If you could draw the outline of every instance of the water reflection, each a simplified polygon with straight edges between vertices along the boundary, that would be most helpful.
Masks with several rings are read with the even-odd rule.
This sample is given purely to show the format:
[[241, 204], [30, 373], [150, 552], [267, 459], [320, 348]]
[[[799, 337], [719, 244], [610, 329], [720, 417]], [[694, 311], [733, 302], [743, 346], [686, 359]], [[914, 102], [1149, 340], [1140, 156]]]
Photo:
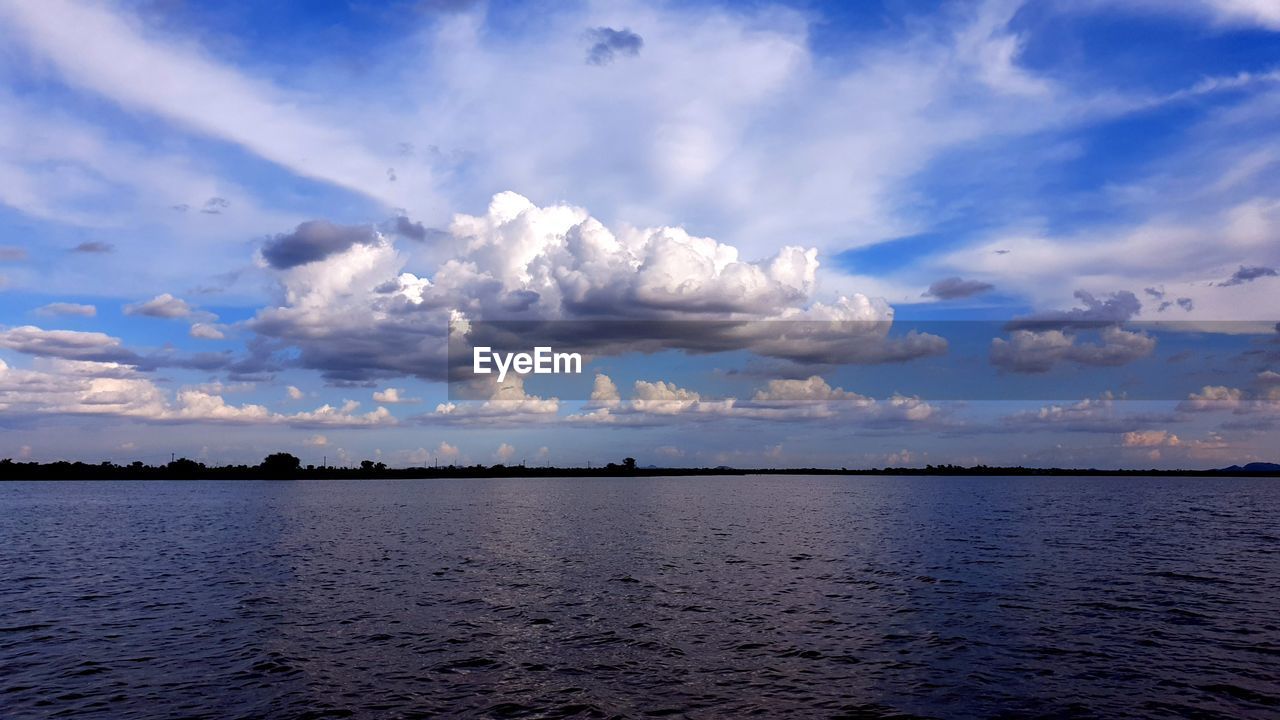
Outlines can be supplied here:
[[1280, 487], [1265, 479], [764, 477], [303, 482], [0, 484], [0, 618], [0, 700], [7, 716], [151, 717], [163, 711], [193, 717], [410, 716], [593, 717], [624, 715], [859, 717], [1035, 715], [1262, 715], [1278, 706], [1273, 660], [1280, 652], [1280, 538], [1275, 530]]

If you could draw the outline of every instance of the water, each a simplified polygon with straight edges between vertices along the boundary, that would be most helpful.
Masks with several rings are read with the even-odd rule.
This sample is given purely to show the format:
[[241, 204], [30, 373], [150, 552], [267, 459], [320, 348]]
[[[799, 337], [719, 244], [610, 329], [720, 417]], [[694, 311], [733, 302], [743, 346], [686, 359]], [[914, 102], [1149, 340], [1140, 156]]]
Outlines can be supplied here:
[[0, 483], [0, 717], [206, 718], [431, 717], [1088, 717], [1274, 717], [1280, 714], [1280, 482], [1263, 479], [814, 477], [242, 482]]

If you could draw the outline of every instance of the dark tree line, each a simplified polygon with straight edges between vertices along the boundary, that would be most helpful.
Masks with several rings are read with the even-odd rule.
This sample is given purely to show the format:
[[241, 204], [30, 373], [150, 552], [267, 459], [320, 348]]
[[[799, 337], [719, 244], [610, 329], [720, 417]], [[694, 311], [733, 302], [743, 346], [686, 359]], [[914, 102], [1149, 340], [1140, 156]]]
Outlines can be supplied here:
[[0, 480], [260, 479], [419, 478], [450, 477], [547, 477], [570, 476], [595, 477], [733, 475], [763, 474], [790, 475], [977, 476], [1191, 476], [1195, 477], [1256, 476], [1280, 477], [1280, 464], [1258, 463], [1211, 470], [1132, 470], [1078, 469], [937, 465], [914, 468], [851, 469], [845, 468], [733, 468], [724, 466], [700, 468], [639, 467], [635, 458], [627, 457], [620, 463], [608, 463], [602, 467], [527, 467], [523, 465], [453, 465], [442, 467], [388, 468], [385, 463], [365, 460], [354, 468], [307, 465], [303, 466], [299, 458], [288, 452], [270, 454], [259, 465], [235, 465], [211, 466], [184, 457], [162, 465], [147, 465], [139, 461], [123, 465], [107, 462], [96, 464], [62, 461], [46, 463], [0, 460]]

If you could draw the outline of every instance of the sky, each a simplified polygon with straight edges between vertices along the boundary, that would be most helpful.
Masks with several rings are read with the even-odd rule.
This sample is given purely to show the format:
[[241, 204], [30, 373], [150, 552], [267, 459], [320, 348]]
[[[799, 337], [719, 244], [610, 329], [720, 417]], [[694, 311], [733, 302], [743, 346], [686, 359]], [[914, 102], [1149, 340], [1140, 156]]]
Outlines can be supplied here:
[[[182, 0], [0, 0], [0, 458], [160, 463], [175, 454], [214, 464], [253, 462], [281, 450], [315, 464], [588, 464], [635, 457], [641, 465], [888, 467], [949, 463], [1092, 467], [1211, 467], [1280, 457], [1280, 136], [1280, 4], [1267, 0], [960, 0], [945, 2], [545, 2], [426, 0], [196, 4]], [[544, 340], [588, 358], [582, 377], [448, 383], [450, 352], [511, 321], [528, 324], [520, 342]]]

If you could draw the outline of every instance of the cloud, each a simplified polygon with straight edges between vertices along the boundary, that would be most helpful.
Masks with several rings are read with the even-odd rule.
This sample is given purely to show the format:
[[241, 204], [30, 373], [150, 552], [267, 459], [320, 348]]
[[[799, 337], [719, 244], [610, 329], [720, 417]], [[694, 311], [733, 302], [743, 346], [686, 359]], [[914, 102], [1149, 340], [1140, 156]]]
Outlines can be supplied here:
[[498, 448], [495, 452], [495, 457], [499, 462], [506, 463], [514, 456], [516, 449], [511, 445], [504, 442]]
[[995, 288], [992, 284], [974, 280], [964, 280], [959, 277], [950, 277], [933, 283], [923, 295], [938, 298], [944, 300], [958, 299], [970, 297], [984, 293]]
[[1168, 2], [1164, 0], [1129, 0], [1128, 4], [1104, 3], [1095, 0], [1091, 3], [1081, 3], [1085, 8], [1094, 6], [1110, 10], [1130, 8], [1138, 8], [1146, 11], [1176, 14], [1206, 18], [1219, 25], [1231, 27], [1259, 27], [1271, 30], [1280, 30], [1280, 7], [1271, 0], [1184, 0], [1180, 2]]
[[1077, 336], [1058, 330], [1033, 331], [1027, 330], [1014, 330], [1008, 340], [997, 338], [992, 340], [990, 358], [991, 364], [1005, 371], [1019, 373], [1045, 373], [1061, 362], [1069, 362], [1089, 366], [1118, 366], [1149, 356], [1154, 350], [1157, 341], [1146, 333], [1130, 331], [1111, 326], [1100, 331], [1101, 344], [1077, 344]]
[[286, 394], [289, 399], [296, 401], [302, 399], [305, 395], [301, 389], [291, 385], [286, 387]]
[[1199, 391], [1191, 393], [1177, 407], [1179, 411], [1189, 413], [1229, 412], [1238, 418], [1223, 423], [1222, 428], [1253, 430], [1268, 430], [1273, 428], [1280, 419], [1280, 387], [1271, 382], [1274, 378], [1264, 372], [1256, 378], [1258, 389], [1252, 392], [1227, 386], [1204, 386]]
[[1274, 30], [1280, 30], [1280, 6], [1270, 0], [1200, 0], [1200, 2], [1216, 14], [1219, 19], [1232, 23], [1254, 24]]
[[336, 407], [326, 404], [312, 411], [279, 416], [273, 416], [275, 421], [298, 427], [326, 426], [347, 427], [378, 427], [398, 424], [396, 418], [385, 408], [380, 406], [366, 413], [356, 414], [359, 403], [354, 401], [347, 401], [342, 407]]
[[141, 360], [136, 354], [125, 348], [119, 339], [99, 332], [89, 332], [58, 330], [47, 330], [34, 326], [22, 326], [6, 329], [0, 328], [0, 347], [26, 354], [74, 360], [83, 360], [134, 364]]
[[455, 446], [445, 441], [441, 441], [435, 451], [435, 456], [441, 460], [451, 462], [456, 461], [460, 454], [459, 449]]
[[1166, 299], [1166, 294], [1163, 288], [1158, 289], [1150, 287], [1146, 287], [1143, 292], [1160, 302], [1156, 311], [1162, 313], [1175, 305], [1185, 311], [1190, 312], [1194, 310], [1194, 302], [1192, 298], [1188, 297], [1179, 297], [1172, 300]]
[[598, 372], [593, 379], [593, 387], [588, 404], [592, 407], [608, 407], [617, 406], [620, 402], [620, 396], [617, 386], [609, 376]]
[[28, 260], [28, 253], [25, 248], [13, 246], [0, 246], [0, 262], [18, 262]]
[[398, 235], [412, 240], [421, 241], [425, 240], [428, 234], [427, 228], [420, 222], [415, 222], [402, 215], [396, 217], [394, 227], [394, 232]]
[[1240, 285], [1264, 277], [1274, 277], [1279, 274], [1276, 269], [1270, 267], [1260, 266], [1251, 266], [1247, 267], [1242, 265], [1228, 280], [1218, 283], [1218, 287], [1226, 287]]
[[383, 173], [388, 164], [339, 127], [315, 119], [299, 106], [297, 95], [292, 97], [269, 84], [243, 75], [213, 60], [191, 40], [166, 40], [153, 28], [146, 32], [136, 18], [103, 5], [75, 3], [68, 0], [48, 0], [38, 3], [0, 2], [0, 17], [11, 32], [9, 41], [37, 55], [72, 86], [102, 95], [126, 108], [153, 113], [194, 131], [238, 145], [303, 176], [320, 179], [392, 202]]
[[487, 398], [482, 402], [465, 401], [456, 403], [451, 401], [438, 404], [434, 412], [418, 416], [417, 420], [424, 424], [469, 425], [473, 424], [496, 425], [502, 424], [519, 425], [554, 421], [560, 406], [559, 400], [555, 398], [544, 398], [527, 394], [524, 389], [522, 376], [510, 373], [501, 383], [489, 375], [480, 382], [487, 384], [489, 391]]
[[60, 302], [57, 302], [48, 304], [36, 309], [36, 314], [44, 316], [67, 316], [94, 317], [97, 313], [97, 309], [94, 305]]
[[14, 369], [0, 360], [0, 410], [10, 415], [39, 414], [96, 415], [147, 418], [161, 416], [167, 411], [165, 395], [152, 382], [137, 375], [133, 369], [117, 363], [83, 362], [54, 359], [42, 361], [37, 368], [29, 370]]
[[[919, 232], [927, 219], [903, 206], [918, 206], [910, 181], [952, 150], [1081, 121], [1099, 110], [1023, 66], [1018, 56], [1022, 40], [1010, 23], [1018, 7], [985, 1], [929, 17], [914, 16], [909, 30], [845, 45], [837, 63], [813, 41], [814, 14], [782, 4], [622, 4], [607, 11], [590, 4], [556, 13], [520, 43], [500, 41], [473, 17], [452, 19], [433, 28], [428, 67], [441, 91], [427, 92], [402, 139], [419, 148], [437, 144], [462, 177], [484, 179], [484, 188], [513, 188], [537, 197], [572, 197], [606, 216], [652, 226], [682, 220], [733, 241], [753, 258], [777, 247], [778, 238], [800, 238], [825, 250]], [[587, 40], [607, 65], [566, 65], [563, 38], [585, 27], [609, 30]], [[642, 57], [631, 61], [610, 43], [628, 31], [644, 41]], [[546, 97], [559, 98], [554, 119], [545, 113]]]
[[260, 356], [251, 340], [248, 356], [237, 359], [229, 352], [180, 353], [168, 348], [145, 354], [127, 348], [119, 338], [102, 333], [64, 330], [46, 330], [40, 327], [28, 325], [10, 328], [0, 327], [0, 347], [37, 357], [124, 364], [141, 371], [150, 371], [166, 367], [205, 371], [226, 370], [232, 380], [261, 379], [256, 376], [277, 368], [268, 356]]
[[1124, 433], [1122, 437], [1122, 444], [1126, 447], [1136, 447], [1145, 448], [1178, 446], [1181, 442], [1177, 435], [1165, 430], [1144, 430], [1140, 431], [1132, 431]]
[[732, 409], [733, 399], [712, 402], [702, 400], [699, 393], [662, 381], [650, 382], [637, 380], [634, 387], [632, 408], [641, 413], [660, 414], [672, 414], [688, 412], [715, 412]]
[[1059, 311], [1047, 311], [1011, 321], [1006, 325], [1010, 329], [1020, 329], [1027, 328], [1036, 329], [1084, 327], [1091, 327], [1108, 323], [1119, 323], [1129, 320], [1141, 311], [1142, 304], [1133, 293], [1128, 291], [1118, 291], [1100, 298], [1084, 290], [1077, 290], [1074, 295], [1085, 307]]
[[167, 319], [184, 318], [192, 315], [193, 309], [187, 302], [168, 293], [163, 293], [145, 302], [125, 306], [124, 311], [125, 315], [137, 315]]
[[[1267, 283], [1244, 283], [1227, 292], [1213, 268], [1234, 266], [1249, 257], [1253, 267], [1278, 268], [1280, 253], [1274, 239], [1280, 228], [1280, 197], [1272, 190], [1271, 171], [1253, 179], [1236, 177], [1255, 159], [1249, 156], [1274, 152], [1276, 133], [1258, 131], [1275, 112], [1273, 92], [1261, 92], [1241, 102], [1229, 113], [1211, 113], [1202, 124], [1189, 131], [1196, 149], [1158, 162], [1147, 179], [1138, 181], [1114, 202], [1139, 220], [1092, 225], [1051, 233], [1019, 228], [996, 232], [981, 244], [948, 253], [938, 263], [996, 279], [1003, 289], [1024, 293], [1039, 303], [1049, 302], [1069, 288], [1150, 287], [1156, 283], [1166, 285], [1183, 310], [1193, 309], [1198, 319], [1268, 319], [1263, 308], [1269, 288]], [[999, 257], [987, 251], [1008, 247], [1015, 252]], [[1222, 190], [1205, 190], [1216, 183], [1225, 184]], [[1152, 304], [1156, 312], [1173, 306]]]
[[361, 415], [354, 412], [358, 404], [335, 408], [326, 404], [313, 411], [282, 415], [255, 404], [232, 405], [218, 394], [205, 389], [190, 387], [178, 390], [171, 398], [153, 382], [127, 366], [111, 363], [48, 360], [34, 370], [16, 370], [0, 362], [0, 410], [16, 415], [87, 415], [120, 417], [159, 423], [187, 423], [273, 425], [297, 427], [378, 427], [396, 424], [396, 420], [383, 407]]
[[588, 36], [594, 43], [588, 50], [586, 62], [591, 65], [606, 65], [612, 62], [617, 56], [638, 56], [644, 44], [642, 37], [628, 29], [617, 30], [607, 27], [597, 27], [588, 32]]
[[749, 349], [760, 354], [813, 363], [896, 362], [946, 352], [946, 340], [924, 333], [891, 337], [892, 311], [885, 302], [854, 294], [826, 302], [816, 300], [817, 251], [788, 245], [760, 262], [743, 260], [736, 248], [674, 227], [609, 229], [580, 208], [566, 205], [539, 207], [516, 193], [495, 194], [484, 216], [457, 215], [449, 228], [447, 258], [427, 277], [404, 271], [407, 258], [396, 251], [393, 238], [368, 229], [304, 223], [303, 227], [324, 227], [318, 241], [310, 231], [281, 236], [262, 252], [282, 283], [283, 306], [261, 310], [247, 325], [258, 334], [297, 346], [301, 365], [319, 370], [332, 382], [362, 382], [405, 374], [439, 380], [446, 372], [446, 329], [452, 321], [538, 321], [538, 326], [521, 330], [525, 341], [605, 354], [666, 349], [707, 352]]
[[[1121, 291], [1098, 297], [1086, 290], [1077, 290], [1073, 295], [1085, 306], [1064, 310], [1044, 311], [1010, 321], [1004, 327], [1011, 332], [1008, 339], [996, 338], [992, 340], [990, 358], [991, 364], [1005, 371], [1019, 373], [1046, 373], [1061, 361], [1090, 366], [1118, 366], [1149, 356], [1154, 350], [1157, 341], [1146, 333], [1124, 330], [1119, 325], [1141, 312], [1141, 303], [1132, 292]], [[1076, 344], [1080, 330], [1096, 330], [1102, 343]], [[1144, 292], [1154, 297], [1163, 297], [1163, 291], [1148, 287]]]
[[1069, 404], [1052, 404], [1030, 411], [1019, 412], [1003, 417], [1000, 424], [1016, 431], [1029, 431], [1033, 430], [1099, 433], [1124, 433], [1157, 423], [1173, 422], [1178, 419], [1168, 412], [1141, 412], [1121, 413], [1122, 406], [1113, 394], [1108, 392], [1093, 398], [1088, 398]]
[[275, 269], [286, 269], [323, 260], [331, 255], [343, 253], [356, 244], [372, 245], [379, 242], [381, 236], [370, 226], [350, 226], [338, 225], [322, 220], [313, 220], [301, 224], [291, 233], [277, 235], [262, 247], [262, 257]]
[[393, 387], [389, 387], [381, 391], [374, 391], [373, 398], [375, 402], [387, 404], [414, 403], [419, 399], [405, 396], [402, 390]]
[[[906, 37], [865, 38], [832, 64], [812, 42], [812, 17], [769, 5], [748, 10], [701, 6], [621, 7], [605, 16], [589, 5], [552, 14], [520, 43], [501, 42], [478, 15], [446, 18], [421, 29], [422, 81], [395, 88], [406, 109], [379, 117], [362, 140], [359, 93], [309, 94], [304, 72], [294, 88], [274, 87], [218, 62], [191, 38], [177, 38], [126, 13], [58, 1], [10, 9], [15, 47], [27, 49], [75, 89], [101, 93], [131, 110], [142, 108], [172, 121], [174, 128], [229, 138], [309, 177], [321, 177], [374, 196], [397, 192], [396, 207], [442, 191], [465, 203], [494, 187], [512, 187], [542, 198], [571, 197], [591, 205], [601, 216], [660, 226], [678, 218], [719, 237], [731, 237], [751, 260], [786, 236], [824, 249], [851, 241], [863, 246], [928, 223], [929, 218], [902, 209], [913, 179], [953, 149], [1090, 120], [1107, 98], [1077, 97], [1067, 88], [1029, 70], [1019, 57], [1023, 42], [1014, 3], [975, 3], [912, 26]], [[591, 40], [609, 47], [626, 33], [663, 40], [644, 47], [643, 62], [614, 62], [607, 72], [564, 60], [564, 38], [586, 26], [610, 31]], [[398, 193], [408, 174], [395, 147], [413, 145], [424, 164], [442, 164], [441, 189], [424, 179], [412, 196]], [[214, 185], [187, 197], [193, 208], [222, 187]], [[561, 97], [555, 119], [541, 112], [547, 97]], [[118, 70], [124, 60], [141, 68], [141, 77]], [[398, 180], [387, 184], [384, 173], [394, 159]], [[444, 218], [414, 210], [434, 225]], [[243, 200], [226, 193], [239, 212]]]
[[220, 340], [225, 339], [225, 334], [221, 328], [212, 324], [202, 323], [195, 323], [190, 327], [189, 334], [192, 338], [212, 340]]
[[79, 244], [72, 248], [71, 252], [79, 253], [100, 254], [110, 253], [114, 251], [115, 247], [110, 243], [98, 241], [87, 241]]
[[203, 205], [201, 212], [205, 214], [220, 214], [231, 206], [231, 202], [225, 198], [219, 197], [211, 197]]
[[596, 375], [596, 391], [581, 412], [564, 418], [569, 424], [625, 427], [714, 420], [735, 420], [748, 422], [797, 421], [807, 420], [842, 421], [868, 426], [908, 427], [939, 419], [940, 409], [918, 398], [896, 394], [881, 401], [831, 386], [818, 375], [805, 379], [772, 379], [749, 400], [744, 402], [732, 397], [716, 399], [704, 398], [701, 393], [664, 381], [635, 381], [631, 399], [621, 400], [613, 382], [606, 375]]
[[814, 375], [806, 379], [777, 379], [769, 380], [765, 388], [757, 391], [753, 397], [753, 402], [760, 405], [781, 403], [785, 404], [803, 402], [829, 402], [833, 401], [850, 402], [863, 405], [874, 404], [874, 400], [861, 395], [830, 386], [822, 377]]
[[[696, 5], [620, 6], [605, 15], [590, 5], [559, 10], [517, 43], [503, 42], [485, 26], [481, 14], [443, 18], [414, 35], [422, 81], [385, 89], [404, 101], [370, 125], [358, 93], [310, 93], [306, 73], [280, 75], [297, 81], [292, 89], [254, 80], [201, 50], [197, 38], [181, 38], [108, 6], [82, 6], [57, 0], [11, 10], [15, 48], [25, 48], [74, 89], [100, 93], [132, 111], [141, 109], [171, 121], [170, 130], [204, 133], [238, 143], [307, 177], [320, 178], [405, 206], [434, 226], [444, 219], [436, 193], [463, 204], [496, 187], [510, 187], [543, 198], [574, 197], [602, 215], [657, 227], [682, 219], [706, 233], [729, 238], [752, 260], [777, 247], [779, 238], [798, 238], [820, 248], [870, 244], [929, 222], [921, 213], [903, 210], [910, 181], [956, 148], [1072, 123], [1097, 111], [1020, 63], [1021, 33], [1009, 24], [1017, 8], [996, 3], [976, 4], [914, 24], [907, 37], [857, 42], [834, 64], [812, 43], [812, 16], [769, 4], [746, 9]], [[607, 71], [564, 60], [565, 37], [593, 27], [615, 61]], [[234, 203], [238, 216], [245, 202], [216, 184], [187, 192], [183, 201], [198, 209], [212, 191]], [[663, 39], [644, 47], [643, 63], [620, 60], [641, 37]], [[546, 97], [560, 98], [555, 119], [543, 112]], [[422, 176], [415, 189], [400, 188], [415, 171]], [[120, 73], [123, 62], [137, 63], [141, 74]], [[414, 164], [399, 155], [401, 145], [414, 148]], [[385, 181], [390, 166], [396, 166], [397, 183]]]
[[304, 441], [304, 445], [311, 447], [324, 447], [328, 445], [329, 441], [326, 436], [320, 434], [316, 434], [311, 436]]
[[274, 414], [258, 404], [231, 405], [211, 388], [189, 387], [181, 389], [171, 396], [134, 368], [121, 363], [39, 357], [31, 370], [14, 369], [0, 361], [0, 409], [13, 416], [34, 415], [85, 415], [119, 417], [159, 423], [187, 423], [275, 424], [302, 427], [321, 425], [364, 427], [395, 424], [383, 408], [361, 415], [353, 414], [354, 407], [339, 411], [325, 406], [313, 412], [290, 415]]
[[635, 381], [631, 400], [624, 402], [620, 401], [614, 402], [606, 389], [614, 384], [606, 376], [597, 375], [597, 388], [604, 388], [602, 403], [588, 405], [583, 412], [569, 416], [568, 422], [584, 424], [629, 425], [653, 424], [656, 418], [673, 418], [678, 416], [683, 420], [699, 415], [706, 417], [725, 417], [731, 412], [736, 401], [732, 398], [721, 400], [704, 400], [698, 392], [663, 381]]
[[1245, 394], [1242, 390], [1225, 386], [1204, 386], [1200, 391], [1189, 394], [1186, 400], [1179, 403], [1178, 410], [1186, 412], [1197, 412], [1231, 410], [1237, 410], [1245, 405]]

